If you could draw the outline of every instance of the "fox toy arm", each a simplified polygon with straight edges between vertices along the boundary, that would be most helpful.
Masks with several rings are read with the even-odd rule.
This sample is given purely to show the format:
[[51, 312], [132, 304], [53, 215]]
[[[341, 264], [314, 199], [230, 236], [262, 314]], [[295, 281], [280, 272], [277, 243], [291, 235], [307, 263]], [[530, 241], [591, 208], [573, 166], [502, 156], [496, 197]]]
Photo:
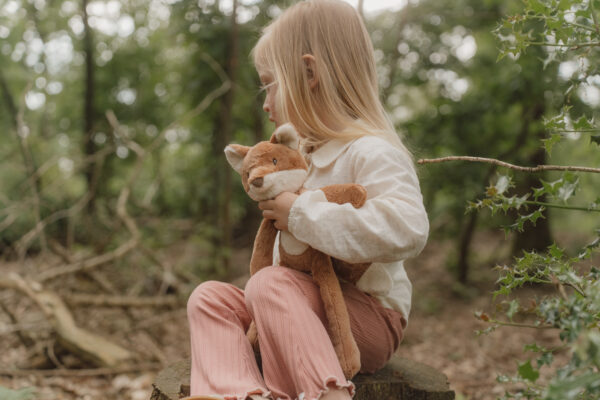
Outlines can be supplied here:
[[274, 220], [263, 219], [255, 239], [250, 266], [250, 272], [252, 276], [259, 270], [267, 266], [271, 266], [273, 262], [273, 251], [277, 232], [277, 230], [274, 226]]
[[350, 183], [348, 184], [339, 184], [331, 185], [321, 188], [329, 202], [340, 204], [348, 203], [352, 204], [354, 208], [359, 208], [363, 206], [367, 199], [367, 193], [365, 188], [358, 184]]

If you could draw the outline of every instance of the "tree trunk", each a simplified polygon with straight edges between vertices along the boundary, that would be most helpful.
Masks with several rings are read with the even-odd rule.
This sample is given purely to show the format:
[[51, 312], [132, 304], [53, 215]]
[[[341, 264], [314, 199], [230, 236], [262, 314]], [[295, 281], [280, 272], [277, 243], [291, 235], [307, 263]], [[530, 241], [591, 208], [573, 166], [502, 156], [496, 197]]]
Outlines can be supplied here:
[[[213, 137], [213, 152], [216, 162], [215, 183], [213, 187], [217, 190], [217, 200], [215, 209], [217, 233], [215, 237], [213, 259], [217, 273], [226, 274], [229, 268], [229, 256], [228, 251], [231, 247], [232, 241], [232, 232], [230, 211], [232, 188], [231, 168], [227, 162], [223, 151], [226, 145], [231, 141], [232, 123], [232, 115], [235, 83], [231, 85], [231, 89], [224, 95], [219, 112], [217, 125]], [[232, 83], [234, 82], [238, 63], [238, 27], [236, 19], [238, 1], [234, 0], [231, 18], [231, 27], [226, 56], [225, 72]]]
[[[96, 151], [96, 146], [93, 139], [95, 119], [94, 110], [94, 56], [92, 32], [89, 25], [87, 11], [88, 0], [82, 0], [84, 32], [85, 74], [84, 111], [84, 152], [85, 156], [92, 156]], [[94, 211], [95, 207], [95, 186], [94, 184], [95, 162], [89, 163], [84, 172], [86, 179], [88, 189], [92, 193], [87, 208], [91, 215]]]
[[[36, 224], [40, 224], [41, 220], [41, 212], [40, 208], [41, 200], [41, 189], [40, 180], [35, 176], [37, 168], [33, 155], [26, 139], [25, 130], [26, 128], [23, 119], [23, 113], [19, 111], [17, 107], [7, 82], [1, 70], [0, 71], [0, 86], [9, 111], [10, 117], [9, 117], [15, 133], [15, 138], [18, 144], [27, 173], [27, 180], [29, 184], [34, 202], [34, 212]], [[40, 246], [44, 253], [47, 249], [47, 241], [44, 227], [43, 226], [39, 234]], [[17, 253], [22, 260], [27, 252], [27, 247], [20, 249], [17, 245]]]
[[459, 250], [458, 268], [458, 281], [465, 284], [468, 282], [468, 274], [470, 267], [468, 258], [472, 241], [477, 221], [478, 213], [476, 212], [471, 212], [468, 223], [465, 226], [461, 234]]
[[[550, 227], [548, 212], [546, 211], [543, 218], [538, 219], [535, 226], [531, 226], [527, 222], [523, 232], [517, 232], [514, 239], [512, 247], [512, 252], [513, 256], [520, 256], [523, 251], [528, 251], [533, 250], [538, 251], [542, 251], [552, 244], [552, 237]], [[524, 192], [530, 190], [531, 187], [540, 187], [539, 179], [542, 177], [536, 175], [528, 174], [525, 179], [518, 187], [523, 189], [518, 192]], [[531, 155], [530, 161], [531, 165], [542, 165], [546, 163], [546, 154], [545, 149], [541, 148]], [[538, 198], [539, 201], [546, 202], [546, 196], [544, 195]]]
[[[546, 211], [543, 218], [538, 219], [535, 226], [527, 225], [523, 232], [517, 232], [514, 239], [512, 249], [513, 256], [519, 256], [525, 250], [544, 251], [552, 242], [548, 213]], [[544, 173], [534, 175], [532, 174], [527, 174], [522, 182], [516, 184], [518, 193], [524, 193], [530, 191], [532, 187], [540, 187], [539, 179], [544, 178]], [[542, 165], [546, 164], [546, 153], [544, 147], [538, 147], [529, 157], [529, 165]], [[529, 120], [528, 129], [531, 129], [534, 124], [542, 119], [545, 107], [543, 103], [537, 103], [531, 108], [532, 118]], [[529, 133], [538, 140], [544, 139], [545, 135], [544, 128], [537, 128], [536, 132]], [[542, 202], [546, 202], [546, 196], [541, 196], [538, 200]]]
[[[239, 223], [235, 233], [236, 240], [236, 244], [242, 246], [252, 246], [257, 231], [262, 219], [262, 212], [258, 207], [256, 202], [252, 200], [245, 202], [246, 206], [244, 216], [242, 220]], [[254, 103], [252, 145], [268, 138], [264, 138], [264, 129], [263, 116], [264, 112], [262, 108], [263, 100], [262, 96], [256, 96]], [[256, 82], [256, 86], [259, 86], [259, 82]]]

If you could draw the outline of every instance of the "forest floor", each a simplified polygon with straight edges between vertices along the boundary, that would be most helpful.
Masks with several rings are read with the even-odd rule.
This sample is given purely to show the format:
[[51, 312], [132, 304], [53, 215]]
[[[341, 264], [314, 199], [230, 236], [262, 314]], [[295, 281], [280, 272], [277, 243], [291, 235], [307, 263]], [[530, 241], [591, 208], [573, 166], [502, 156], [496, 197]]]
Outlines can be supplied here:
[[[459, 400], [480, 400], [495, 399], [504, 393], [504, 386], [495, 381], [498, 374], [515, 375], [518, 363], [536, 356], [523, 350], [525, 344], [536, 342], [546, 348], [559, 345], [556, 330], [501, 328], [489, 334], [478, 336], [475, 331], [485, 329], [488, 325], [474, 317], [474, 311], [484, 311], [492, 316], [501, 299], [491, 302], [497, 273], [491, 269], [509, 251], [502, 234], [482, 234], [475, 242], [473, 263], [479, 266], [471, 272], [469, 286], [458, 285], [446, 266], [446, 261], [454, 256], [451, 242], [431, 241], [419, 257], [407, 263], [407, 272], [413, 283], [413, 308], [404, 340], [398, 351], [399, 355], [427, 364], [445, 373]], [[161, 315], [152, 310], [126, 311], [121, 308], [86, 308], [73, 310], [76, 320], [85, 327], [105, 335], [142, 354], [143, 361], [159, 360], [165, 365], [189, 356], [189, 336], [184, 305]], [[37, 400], [76, 399], [90, 400], [111, 399], [148, 400], [157, 371], [151, 370], [105, 376], [63, 376], [51, 373], [35, 373], [20, 375], [0, 374], [0, 385], [13, 389], [35, 387]], [[32, 354], [32, 349], [25, 349], [13, 331], [0, 329], [0, 368], [4, 371], [17, 365]], [[551, 288], [529, 288], [519, 290], [518, 296], [525, 305], [530, 299], [542, 297]], [[5, 290], [0, 300], [21, 311], [32, 310], [34, 306], [13, 299]], [[133, 313], [146, 329], [128, 325], [120, 314]], [[30, 316], [26, 319], [42, 330], [48, 327], [42, 316]], [[237, 265], [247, 265], [249, 249], [234, 255]], [[0, 310], [0, 327], [9, 325], [10, 321]], [[10, 263], [0, 266], [1, 271], [9, 271], [18, 267]], [[558, 365], [570, 356], [565, 353], [556, 355]], [[64, 364], [69, 364], [68, 355], [59, 357]], [[235, 280], [239, 284], [245, 280], [243, 276]], [[550, 371], [542, 371], [542, 379]]]

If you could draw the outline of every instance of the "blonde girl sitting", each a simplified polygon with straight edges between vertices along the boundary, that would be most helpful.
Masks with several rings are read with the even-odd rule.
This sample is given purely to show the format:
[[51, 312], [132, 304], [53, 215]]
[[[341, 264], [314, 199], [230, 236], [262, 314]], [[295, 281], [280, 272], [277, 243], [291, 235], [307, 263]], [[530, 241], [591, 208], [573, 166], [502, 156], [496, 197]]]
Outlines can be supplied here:
[[[263, 107], [276, 127], [291, 122], [303, 138], [309, 172], [304, 187], [309, 190], [300, 195], [284, 192], [274, 199], [258, 203], [265, 218], [274, 219], [276, 228], [288, 231], [299, 240], [333, 257], [352, 263], [373, 263], [355, 286], [342, 281], [342, 289], [350, 317], [352, 332], [361, 353], [361, 372], [373, 372], [383, 367], [399, 346], [407, 323], [411, 302], [411, 284], [404, 269], [403, 260], [418, 254], [424, 246], [428, 235], [428, 221], [411, 156], [400, 140], [379, 99], [378, 82], [372, 44], [359, 14], [349, 4], [335, 0], [308, 0], [291, 6], [266, 28], [252, 52], [254, 63], [267, 95]], [[264, 268], [251, 277], [243, 291], [227, 283], [210, 281], [200, 284], [190, 296], [187, 309], [191, 335], [191, 393], [193, 398], [335, 400], [349, 399], [354, 393], [353, 383], [345, 378], [325, 326], [325, 315], [319, 292], [311, 277], [303, 273], [279, 266], [276, 242], [273, 266]], [[319, 186], [356, 182], [367, 190], [368, 200], [360, 209], [328, 202]], [[262, 376], [256, 363], [253, 351], [245, 333], [252, 319], [256, 322], [262, 359]]]

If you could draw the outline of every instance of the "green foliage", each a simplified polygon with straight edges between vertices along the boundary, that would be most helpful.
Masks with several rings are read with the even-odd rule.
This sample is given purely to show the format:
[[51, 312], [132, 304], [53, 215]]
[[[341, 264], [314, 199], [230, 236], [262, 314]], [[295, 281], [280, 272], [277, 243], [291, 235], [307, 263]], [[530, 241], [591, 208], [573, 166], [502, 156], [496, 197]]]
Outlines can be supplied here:
[[[544, 329], [556, 329], [564, 346], [553, 349], [546, 349], [533, 342], [525, 346], [523, 350], [535, 353], [535, 358], [519, 363], [516, 377], [499, 377], [500, 382], [521, 383], [524, 389], [515, 393], [507, 393], [505, 398], [550, 399], [600, 399], [600, 357], [599, 353], [600, 301], [600, 269], [580, 265], [591, 258], [592, 253], [597, 252], [600, 239], [596, 239], [580, 254], [574, 257], [568, 257], [562, 249], [553, 244], [545, 254], [526, 253], [523, 257], [516, 259], [514, 265], [497, 267], [500, 273], [497, 283], [499, 287], [494, 293], [494, 297], [499, 295], [509, 296], [517, 289], [528, 284], [548, 284], [558, 289], [556, 295], [550, 295], [532, 303], [529, 308], [524, 308], [516, 298], [504, 303], [509, 306], [503, 308], [507, 319], [495, 319], [481, 312], [475, 314], [478, 318], [493, 325], [483, 333], [488, 333], [501, 326]], [[568, 364], [560, 367], [553, 365], [554, 359], [553, 352], [569, 349], [571, 353], [571, 358]], [[555, 375], [547, 385], [536, 384], [543, 366], [555, 367]], [[517, 313], [534, 317], [532, 322], [522, 323], [511, 322]]]
[[[121, 1], [107, 8], [102, 2], [90, 5], [93, 81], [93, 133], [94, 152], [106, 154], [100, 166], [93, 209], [85, 204], [77, 208], [92, 186], [88, 174], [91, 161], [87, 159], [84, 104], [86, 92], [86, 49], [82, 20], [81, 3], [59, 0], [51, 4], [46, 2], [15, 1], [0, 10], [0, 79], [0, 128], [5, 134], [0, 139], [0, 254], [12, 254], [17, 242], [36, 226], [35, 196], [28, 182], [33, 180], [39, 192], [40, 219], [53, 219], [45, 228], [47, 235], [65, 244], [71, 232], [75, 243], [114, 247], [128, 233], [115, 217], [117, 199], [136, 167], [138, 149], [145, 149], [149, 153], [132, 185], [128, 213], [146, 220], [165, 219], [166, 236], [172, 242], [183, 237], [170, 229], [169, 220], [190, 219], [196, 227], [182, 236], [202, 235], [209, 247], [218, 246], [215, 239], [221, 234], [214, 220], [220, 206], [219, 194], [226, 186], [223, 177], [232, 171], [218, 164], [223, 152], [219, 114], [223, 98], [216, 97], [202, 113], [193, 112], [210, 92], [223, 84], [223, 69], [230, 58], [228, 54], [232, 17], [215, 5], [193, 2], [175, 2]], [[233, 78], [235, 90], [231, 140], [242, 143], [252, 143], [268, 135], [271, 129], [260, 110], [261, 100], [258, 96], [258, 78], [247, 56], [262, 28], [284, 3], [266, 0], [256, 4], [239, 4], [239, 14], [247, 17], [239, 25], [237, 52], [238, 65]], [[254, 205], [238, 183], [232, 197], [231, 224], [238, 225]], [[140, 222], [144, 240], [151, 246], [154, 229]], [[112, 110], [118, 120], [118, 130], [106, 118], [107, 110]], [[37, 237], [26, 247], [31, 252], [39, 251], [41, 245]], [[98, 245], [92, 231], [111, 243]], [[17, 133], [17, 121], [25, 127], [20, 137]], [[34, 180], [27, 164], [39, 172]], [[226, 254], [230, 249], [215, 249], [216, 253]], [[89, 229], [89, 218], [93, 219], [94, 230]], [[75, 207], [71, 215], [64, 211]]]
[[[600, 399], [600, 268], [593, 263], [600, 247], [600, 229], [596, 229], [591, 241], [572, 256], [555, 243], [544, 252], [526, 252], [511, 265], [499, 266], [498, 288], [493, 295], [510, 297], [517, 288], [532, 284], [553, 286], [557, 291], [536, 301], [526, 308], [515, 298], [504, 302], [500, 308], [506, 317], [496, 318], [481, 312], [476, 313], [476, 317], [492, 325], [482, 333], [488, 333], [502, 326], [556, 330], [563, 345], [551, 350], [532, 342], [523, 348], [535, 356], [518, 364], [516, 376], [498, 376], [499, 382], [516, 384], [520, 389], [508, 391], [502, 399], [538, 399], [551, 400]], [[541, 141], [548, 154], [566, 138], [590, 137], [590, 146], [597, 144], [599, 130], [593, 118], [594, 108], [587, 108], [573, 101], [572, 93], [589, 83], [589, 77], [598, 76], [600, 33], [596, 12], [599, 4], [597, 0], [525, 0], [522, 12], [503, 19], [495, 31], [502, 46], [499, 59], [509, 56], [516, 60], [534, 47], [542, 47], [547, 52], [542, 64], [546, 68], [554, 62], [568, 62], [575, 59], [584, 66], [575, 77], [570, 78], [571, 85], [565, 90], [565, 102], [558, 113], [543, 121], [549, 136]], [[493, 213], [510, 212], [515, 222], [505, 227], [506, 232], [527, 230], [550, 209], [561, 209], [570, 212], [584, 212], [596, 220], [600, 205], [600, 197], [588, 204], [571, 204], [571, 200], [579, 195], [580, 180], [578, 175], [566, 171], [559, 179], [551, 181], [540, 179], [540, 186], [531, 188], [527, 193], [509, 194], [515, 186], [511, 176], [501, 175], [487, 188], [485, 198], [469, 203], [469, 210], [489, 209]], [[554, 353], [567, 350], [571, 357], [566, 365], [555, 365]], [[545, 366], [552, 368], [553, 374], [549, 382], [540, 382], [540, 369]], [[513, 322], [515, 314], [528, 315], [532, 322]], [[581, 115], [573, 118], [573, 112], [576, 107]]]

